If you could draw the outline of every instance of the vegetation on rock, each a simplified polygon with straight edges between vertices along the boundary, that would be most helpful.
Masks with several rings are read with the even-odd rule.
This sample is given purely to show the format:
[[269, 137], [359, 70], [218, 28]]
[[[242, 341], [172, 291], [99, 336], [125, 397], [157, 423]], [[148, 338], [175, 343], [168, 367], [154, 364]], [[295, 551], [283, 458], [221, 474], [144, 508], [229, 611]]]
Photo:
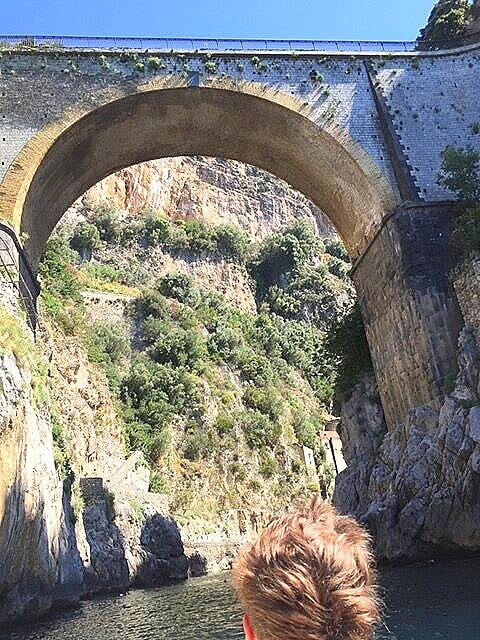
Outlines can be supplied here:
[[[342, 244], [335, 240], [321, 241], [306, 223], [294, 222], [257, 245], [236, 225], [210, 225], [197, 221], [171, 221], [151, 213], [126, 219], [110, 208], [102, 205], [68, 233], [64, 232], [51, 237], [41, 266], [43, 309], [65, 333], [76, 333], [86, 346], [91, 361], [103, 366], [121, 415], [127, 449], [142, 451], [152, 467], [152, 490], [168, 493], [177, 509], [188, 510], [197, 493], [192, 490], [199, 464], [215, 469], [228, 468], [227, 482], [244, 494], [259, 492], [266, 482], [279, 499], [285, 494], [284, 477], [290, 478], [290, 490], [307, 491], [312, 482], [302, 474], [303, 466], [294, 448], [296, 443], [311, 447], [318, 465], [329, 475], [319, 434], [331, 410], [339, 369], [354, 382], [358, 366], [365, 362], [364, 351], [348, 349], [353, 358], [341, 360], [337, 349], [345, 349], [351, 327], [362, 340], [361, 322], [347, 324], [353, 302], [352, 288], [348, 281], [349, 259]], [[245, 264], [257, 299], [257, 313], [241, 311], [218, 293], [200, 288], [191, 275], [172, 271], [152, 280], [146, 268], [150, 253], [158, 246], [175, 256], [179, 252], [206, 255]], [[129, 292], [131, 301], [127, 323], [106, 319], [87, 325], [82, 288]], [[115, 246], [114, 256], [129, 256], [139, 247], [144, 253], [143, 265], [126, 270], [123, 262], [101, 263], [102, 247]], [[95, 237], [91, 255], [85, 252], [85, 245], [72, 238]], [[83, 233], [94, 226], [97, 234]]]
[[451, 46], [461, 40], [472, 17], [472, 8], [469, 0], [439, 0], [431, 12], [428, 22], [425, 28], [421, 30], [420, 35], [417, 41], [417, 48], [423, 50], [437, 49]]
[[439, 184], [455, 193], [463, 206], [465, 211], [455, 219], [450, 238], [450, 244], [453, 258], [456, 264], [460, 265], [472, 257], [480, 254], [480, 153], [470, 147], [459, 149], [449, 146], [442, 153], [442, 161], [441, 172], [438, 179]]

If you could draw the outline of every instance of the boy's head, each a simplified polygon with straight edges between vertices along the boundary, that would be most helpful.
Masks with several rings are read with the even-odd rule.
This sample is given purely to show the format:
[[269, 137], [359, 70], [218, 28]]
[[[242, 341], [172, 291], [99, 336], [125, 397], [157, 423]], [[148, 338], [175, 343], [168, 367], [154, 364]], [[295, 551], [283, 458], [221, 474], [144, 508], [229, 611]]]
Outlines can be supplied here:
[[285, 513], [267, 526], [256, 541], [241, 550], [234, 564], [234, 584], [245, 611], [244, 626], [247, 640], [368, 640], [379, 617], [376, 595], [375, 576], [368, 535], [352, 518], [339, 515], [331, 505], [318, 499], [306, 502], [294, 511]]

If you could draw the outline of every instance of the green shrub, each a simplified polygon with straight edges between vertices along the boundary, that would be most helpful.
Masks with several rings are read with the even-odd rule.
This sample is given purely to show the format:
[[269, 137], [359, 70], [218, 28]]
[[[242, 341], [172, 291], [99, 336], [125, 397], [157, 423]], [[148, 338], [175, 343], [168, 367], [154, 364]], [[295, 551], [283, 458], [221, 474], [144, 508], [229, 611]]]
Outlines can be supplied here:
[[247, 410], [240, 415], [240, 424], [245, 436], [246, 442], [251, 449], [261, 450], [267, 447], [272, 447], [278, 442], [281, 431], [280, 425], [271, 421], [268, 417], [257, 410]]
[[101, 241], [99, 232], [96, 226], [87, 222], [80, 222], [74, 229], [70, 242], [70, 246], [79, 253], [82, 258], [85, 258], [91, 256], [92, 252], [100, 246]]
[[272, 421], [278, 421], [279, 418], [283, 411], [283, 402], [277, 391], [272, 387], [258, 387], [250, 385], [245, 389], [243, 396], [243, 402], [248, 408], [256, 410], [267, 416]]
[[206, 342], [203, 336], [199, 332], [192, 329], [185, 330], [180, 328], [174, 328], [167, 331], [156, 339], [151, 350], [151, 355], [154, 360], [161, 364], [170, 364], [175, 367], [187, 367], [192, 370], [200, 361], [204, 360], [207, 354]]
[[249, 347], [243, 347], [238, 349], [235, 355], [235, 363], [245, 380], [256, 384], [265, 386], [273, 382], [276, 378], [269, 359], [263, 355], [259, 355]]
[[192, 422], [187, 427], [182, 444], [183, 453], [186, 458], [193, 461], [208, 457], [212, 454], [214, 449], [212, 441], [208, 434], [196, 422]]
[[164, 474], [158, 471], [156, 471], [151, 474], [149, 487], [149, 491], [153, 493], [157, 493], [161, 494], [168, 493], [168, 481]]
[[95, 362], [102, 363], [110, 362], [114, 364], [119, 364], [124, 360], [130, 357], [130, 343], [124, 326], [118, 322], [108, 321], [97, 321], [90, 327], [88, 349], [90, 359]]
[[450, 237], [450, 246], [454, 261], [458, 263], [480, 252], [480, 153], [471, 147], [457, 149], [448, 145], [442, 153], [442, 165], [438, 180], [439, 184], [454, 192], [465, 207], [465, 212], [454, 221]]
[[187, 248], [194, 252], [202, 252], [211, 253], [215, 252], [216, 248], [215, 227], [200, 220], [185, 220], [178, 223], [180, 227], [184, 229], [187, 239]]
[[230, 471], [235, 477], [236, 481], [243, 482], [247, 477], [247, 472], [243, 464], [237, 461], [233, 461], [229, 466]]
[[451, 146], [447, 146], [442, 153], [442, 160], [441, 171], [438, 177], [438, 183], [442, 186], [454, 192], [460, 200], [468, 204], [474, 204], [480, 201], [480, 153], [471, 147], [457, 149]]
[[226, 435], [230, 434], [235, 428], [235, 419], [230, 415], [223, 412], [219, 412], [216, 419], [214, 424], [216, 432], [221, 438]]
[[85, 308], [80, 293], [80, 286], [72, 264], [74, 257], [74, 253], [68, 245], [66, 239], [62, 236], [54, 234], [49, 239], [39, 267], [42, 288], [41, 295], [41, 301], [42, 307], [48, 316], [68, 335], [73, 335], [84, 323]]
[[226, 321], [219, 321], [210, 334], [208, 340], [208, 349], [210, 356], [214, 359], [231, 363], [235, 362], [235, 355], [241, 346], [243, 341], [243, 337], [241, 333], [233, 328]]
[[173, 232], [172, 223], [167, 218], [159, 216], [153, 213], [147, 213], [144, 220], [143, 233], [145, 238], [149, 244], [154, 245], [158, 244], [168, 246], [172, 239]]
[[54, 234], [49, 239], [39, 267], [39, 271], [44, 292], [47, 292], [53, 296], [78, 302], [81, 300], [80, 291], [80, 287], [71, 265], [74, 261], [74, 253], [69, 247], [65, 238], [62, 236]]
[[127, 451], [133, 451], [140, 450], [144, 455], [152, 464], [156, 463], [165, 452], [170, 441], [170, 433], [166, 425], [160, 426], [156, 428], [149, 424], [133, 420], [125, 420], [125, 436]]
[[169, 317], [169, 308], [168, 303], [164, 295], [162, 295], [159, 291], [152, 289], [148, 289], [143, 292], [140, 297], [135, 300], [134, 305], [134, 310], [140, 315], [147, 318], [149, 317], [165, 319]]
[[265, 299], [271, 311], [285, 318], [297, 318], [301, 310], [301, 302], [292, 295], [281, 288], [277, 285], [272, 285], [268, 290]]
[[452, 252], [453, 259], [459, 263], [473, 256], [480, 255], [480, 205], [471, 207], [463, 214], [456, 219], [450, 237], [450, 245]]
[[124, 326], [117, 322], [99, 321], [92, 325], [87, 335], [87, 350], [90, 361], [101, 364], [107, 376], [111, 390], [118, 395], [120, 391], [122, 376], [120, 370], [121, 365], [130, 357], [130, 342], [125, 330]]
[[97, 229], [101, 240], [110, 243], [118, 243], [122, 235], [122, 225], [120, 221], [118, 213], [108, 202], [95, 207], [92, 222]]
[[301, 444], [314, 450], [317, 442], [317, 430], [320, 425], [317, 425], [313, 416], [309, 415], [303, 411], [299, 410], [294, 415], [293, 425], [296, 436], [300, 444]]
[[315, 234], [313, 228], [308, 224], [302, 221], [294, 221], [284, 229], [274, 234], [261, 243], [248, 265], [248, 269], [256, 281], [260, 294], [271, 286], [278, 283], [279, 276], [299, 268], [310, 259], [323, 252], [323, 244]]
[[125, 405], [128, 419], [137, 419], [153, 427], [166, 423], [174, 415], [180, 415], [195, 411], [199, 401], [199, 394], [195, 377], [183, 369], [156, 363], [147, 356], [141, 356], [136, 358], [131, 368], [122, 381], [121, 397]]
[[338, 277], [344, 279], [348, 273], [350, 269], [350, 265], [342, 260], [333, 256], [328, 263], [328, 268], [329, 272]]
[[267, 452], [263, 452], [261, 458], [260, 467], [259, 469], [260, 473], [263, 477], [268, 478], [272, 477], [278, 470], [278, 463], [275, 457]]
[[156, 288], [162, 295], [173, 298], [183, 303], [193, 307], [199, 302], [199, 293], [194, 283], [192, 276], [181, 273], [170, 273], [161, 277], [156, 284]]
[[153, 346], [157, 340], [163, 338], [171, 329], [171, 324], [166, 320], [164, 318], [156, 317], [149, 315], [142, 324], [139, 332], [139, 336], [146, 346]]
[[337, 390], [341, 395], [352, 389], [359, 380], [362, 374], [373, 369], [363, 321], [359, 307], [355, 305], [351, 312], [340, 321], [332, 330], [330, 334], [328, 347], [334, 360], [338, 361], [338, 366], [336, 386]]
[[236, 225], [225, 223], [217, 226], [215, 230], [216, 250], [218, 254], [228, 260], [232, 260], [239, 263], [243, 263], [246, 259], [250, 248], [250, 241], [248, 236], [241, 228]]
[[72, 476], [72, 470], [70, 464], [70, 460], [67, 453], [63, 427], [59, 420], [56, 412], [52, 410], [52, 426], [53, 452], [55, 465], [59, 475], [62, 479], [66, 479]]
[[325, 252], [344, 261], [345, 262], [349, 262], [349, 256], [347, 251], [343, 243], [338, 239], [324, 239]]

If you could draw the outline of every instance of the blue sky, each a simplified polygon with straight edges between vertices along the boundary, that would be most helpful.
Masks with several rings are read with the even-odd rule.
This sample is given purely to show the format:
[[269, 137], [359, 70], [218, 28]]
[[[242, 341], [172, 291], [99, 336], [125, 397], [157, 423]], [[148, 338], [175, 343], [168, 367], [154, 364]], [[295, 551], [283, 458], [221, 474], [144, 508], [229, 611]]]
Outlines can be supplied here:
[[212, 37], [342, 39], [360, 39], [405, 40], [414, 39], [425, 22], [435, 0], [224, 0], [220, 2], [211, 0], [0, 0], [0, 31], [4, 34], [35, 35], [107, 35]]

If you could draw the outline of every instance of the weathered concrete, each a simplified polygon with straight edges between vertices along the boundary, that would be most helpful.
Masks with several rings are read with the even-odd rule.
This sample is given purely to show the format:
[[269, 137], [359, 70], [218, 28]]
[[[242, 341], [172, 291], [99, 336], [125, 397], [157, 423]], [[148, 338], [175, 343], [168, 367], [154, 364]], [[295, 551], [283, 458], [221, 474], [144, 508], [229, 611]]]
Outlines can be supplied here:
[[[480, 146], [480, 139], [473, 124], [480, 120], [477, 95], [479, 48], [429, 54], [375, 55], [211, 54], [166, 54], [77, 51], [6, 51], [0, 62], [0, 150], [0, 216], [26, 237], [25, 248], [35, 266], [52, 228], [75, 199], [104, 176], [127, 165], [161, 157], [180, 155], [218, 156], [240, 160], [271, 171], [311, 198], [330, 218], [357, 264], [355, 276], [387, 420], [391, 425], [403, 421], [409, 408], [426, 403], [438, 404], [445, 378], [455, 370], [454, 346], [460, 321], [455, 297], [446, 279], [447, 262], [445, 239], [449, 217], [440, 202], [451, 196], [437, 185], [441, 151], [447, 144]], [[403, 199], [415, 199], [415, 207], [401, 207]]]

